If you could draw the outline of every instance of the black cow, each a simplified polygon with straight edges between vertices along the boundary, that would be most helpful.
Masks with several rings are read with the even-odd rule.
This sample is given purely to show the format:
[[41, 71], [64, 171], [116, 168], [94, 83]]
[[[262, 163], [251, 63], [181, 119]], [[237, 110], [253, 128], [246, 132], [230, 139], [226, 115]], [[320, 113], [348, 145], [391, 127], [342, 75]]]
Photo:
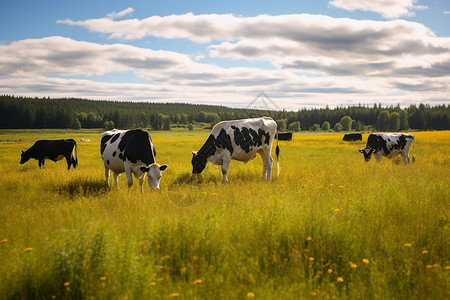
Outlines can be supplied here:
[[370, 134], [367, 141], [366, 148], [358, 150], [365, 155], [364, 156], [366, 162], [370, 161], [372, 153], [373, 153], [377, 161], [380, 162], [382, 155], [391, 158], [398, 156], [397, 155], [401, 154], [404, 161], [405, 165], [409, 163], [409, 148], [414, 141], [413, 150], [413, 163], [415, 160], [414, 153], [415, 143], [415, 139], [413, 135], [408, 133], [378, 133], [376, 134]]
[[22, 151], [20, 164], [24, 164], [26, 162], [31, 158], [38, 160], [39, 168], [45, 168], [45, 159], [49, 159], [56, 162], [64, 158], [66, 159], [68, 166], [68, 171], [72, 165], [74, 169], [78, 166], [77, 151], [77, 145], [74, 139], [63, 139], [61, 140], [40, 140], [36, 141], [32, 147], [25, 151]]
[[293, 136], [293, 134], [289, 132], [285, 133], [278, 133], [276, 137], [280, 142], [282, 140], [287, 141], [291, 141]]
[[343, 141], [362, 141], [362, 134], [360, 133], [351, 133], [349, 134], [345, 134], [343, 138]]
[[[191, 162], [193, 166], [193, 173], [197, 174], [203, 171], [208, 161], [214, 164], [222, 166], [223, 183], [227, 182], [227, 172], [232, 159], [247, 162], [255, 157], [258, 152], [261, 156], [263, 161], [263, 170], [262, 179], [270, 181], [273, 161], [271, 154], [272, 144], [277, 131], [277, 124], [271, 117], [263, 117], [262, 118], [246, 119], [241, 120], [223, 121], [214, 126], [208, 139], [198, 152], [192, 152], [193, 157]], [[279, 148], [277, 144], [276, 152], [278, 164]]]
[[118, 176], [125, 171], [129, 188], [133, 183], [132, 174], [138, 179], [143, 192], [143, 184], [146, 174], [148, 175], [148, 183], [151, 190], [158, 190], [161, 177], [161, 172], [167, 169], [168, 165], [160, 165], [155, 162], [156, 152], [149, 133], [143, 129], [125, 130], [113, 130], [104, 132], [101, 139], [101, 154], [105, 168], [105, 175], [107, 184], [109, 185], [109, 176], [112, 169], [116, 186], [118, 186]]

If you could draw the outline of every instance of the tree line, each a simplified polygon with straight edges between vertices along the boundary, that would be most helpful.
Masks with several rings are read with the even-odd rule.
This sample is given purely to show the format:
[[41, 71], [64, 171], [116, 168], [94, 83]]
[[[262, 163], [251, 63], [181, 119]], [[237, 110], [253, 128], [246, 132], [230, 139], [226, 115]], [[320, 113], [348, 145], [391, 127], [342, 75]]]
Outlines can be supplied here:
[[395, 131], [411, 129], [422, 130], [450, 130], [450, 105], [431, 106], [423, 104], [402, 108], [398, 105], [394, 106], [383, 107], [379, 104], [368, 106], [361, 105], [348, 107], [303, 109], [296, 111], [277, 111], [231, 108], [223, 106], [187, 104], [183, 103], [161, 103], [139, 102], [104, 101], [70, 98], [37, 98], [2, 95], [0, 99], [0, 128], [4, 129], [45, 128], [102, 128], [106, 129], [117, 128], [149, 128], [153, 130], [169, 130], [174, 126], [192, 128], [195, 123], [207, 123], [210, 127], [223, 120], [239, 119], [252, 117], [269, 116], [276, 120], [280, 131], [298, 131], [302, 130], [323, 131], [348, 131], [352, 130], [361, 131]]

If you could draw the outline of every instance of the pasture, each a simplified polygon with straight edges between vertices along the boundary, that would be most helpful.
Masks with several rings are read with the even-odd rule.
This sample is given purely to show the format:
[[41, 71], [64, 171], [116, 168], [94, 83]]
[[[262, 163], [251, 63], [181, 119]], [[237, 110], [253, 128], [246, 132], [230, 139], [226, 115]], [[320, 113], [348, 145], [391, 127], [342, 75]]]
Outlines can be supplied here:
[[[379, 165], [374, 161], [366, 164], [358, 149], [365, 147], [367, 133], [361, 142], [342, 142], [343, 134], [325, 133], [297, 133], [291, 142], [280, 142], [280, 176], [276, 175], [275, 164], [272, 183], [261, 182], [262, 164], [259, 156], [246, 165], [232, 160], [228, 174], [229, 184], [222, 185], [220, 167], [209, 164], [199, 178], [192, 178], [191, 151], [198, 151], [210, 133], [206, 130], [159, 132], [150, 132], [157, 151], [156, 162], [170, 165], [162, 176], [160, 192], [151, 192], [146, 181], [142, 195], [136, 179], [128, 191], [124, 173], [119, 178], [119, 188], [107, 188], [104, 181], [104, 169], [99, 150], [101, 130], [66, 131], [62, 130], [1, 130], [0, 135], [0, 168], [2, 176], [0, 183], [0, 299], [272, 299], [450, 299], [450, 132], [416, 132], [415, 163], [408, 166], [383, 158]], [[73, 138], [78, 142], [78, 169], [67, 171], [65, 160], [55, 163], [47, 160], [46, 169], [39, 169], [36, 159], [19, 166], [20, 154], [37, 140], [46, 139]]]

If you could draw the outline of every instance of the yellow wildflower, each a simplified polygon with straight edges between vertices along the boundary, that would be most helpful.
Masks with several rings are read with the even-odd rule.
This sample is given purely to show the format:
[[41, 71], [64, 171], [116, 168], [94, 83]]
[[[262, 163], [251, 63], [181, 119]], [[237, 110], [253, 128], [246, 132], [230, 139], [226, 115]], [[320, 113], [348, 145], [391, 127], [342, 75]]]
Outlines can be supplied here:
[[156, 286], [157, 284], [157, 283], [153, 281], [154, 282], [150, 282], [150, 286]]
[[426, 250], [424, 250], [420, 253], [424, 254], [428, 254], [429, 253], [428, 250], [424, 249]]
[[309, 257], [309, 261], [313, 262], [315, 259], [314, 257]]
[[313, 239], [311, 238], [313, 237], [310, 236], [306, 237], [307, 242], [308, 241], [311, 241]]
[[178, 297], [181, 295], [179, 293], [175, 292], [173, 293], [171, 293], [170, 296], [172, 298]]
[[101, 276], [100, 279], [100, 281], [106, 281], [106, 276]]
[[405, 243], [404, 246], [407, 247], [411, 247], [412, 246], [411, 243]]
[[315, 291], [313, 291], [309, 294], [314, 297], [317, 296], [317, 292]]
[[8, 242], [8, 239], [5, 238], [1, 240], [0, 243], [3, 243], [1, 244]]
[[358, 267], [357, 264], [353, 263], [350, 263], [350, 267], [353, 269], [356, 269]]
[[333, 273], [333, 269], [330, 268], [326, 271], [330, 274]]
[[427, 269], [431, 269], [433, 266], [429, 264], [427, 265], [426, 266]]
[[341, 283], [345, 281], [344, 280], [343, 277], [339, 277], [338, 276], [337, 281]]
[[339, 212], [341, 210], [338, 208], [336, 208], [335, 207], [334, 212]]
[[160, 258], [161, 263], [162, 262], [170, 258], [170, 256], [168, 255], [166, 255]]
[[33, 251], [33, 248], [29, 247], [31, 248], [28, 248], [24, 249], [24, 252], [29, 252]]
[[445, 270], [448, 271], [450, 270], [450, 266], [445, 266]]
[[193, 281], [193, 284], [196, 285], [196, 284], [200, 284], [204, 281], [201, 279], [195, 279], [197, 280]]
[[368, 259], [364, 258], [363, 260], [362, 258], [362, 262], [365, 264], [369, 264], [370, 261]]
[[344, 189], [344, 186], [342, 185], [340, 185], [339, 188]]
[[64, 287], [68, 287], [70, 284], [70, 282], [66, 281], [68, 282], [64, 282], [63, 286], [64, 284]]
[[256, 296], [255, 295], [253, 292], [248, 292], [247, 294], [247, 298], [252, 299]]

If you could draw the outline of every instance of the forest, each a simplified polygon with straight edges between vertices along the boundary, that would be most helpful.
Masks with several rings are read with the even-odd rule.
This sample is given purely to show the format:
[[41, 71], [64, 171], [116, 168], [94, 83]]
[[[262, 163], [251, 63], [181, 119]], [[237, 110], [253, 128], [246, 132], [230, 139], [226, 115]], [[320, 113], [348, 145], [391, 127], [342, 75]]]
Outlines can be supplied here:
[[433, 106], [422, 104], [402, 108], [398, 105], [383, 107], [379, 104], [374, 104], [370, 106], [359, 105], [355, 106], [330, 108], [301, 109], [297, 111], [279, 111], [231, 108], [223, 106], [203, 105], [180, 103], [102, 101], [71, 98], [54, 98], [22, 97], [10, 95], [1, 95], [0, 100], [0, 129], [14, 129], [69, 128], [73, 129], [90, 128], [119, 129], [142, 128], [148, 128], [154, 130], [169, 130], [174, 127], [183, 127], [192, 129], [195, 124], [205, 124], [209, 127], [221, 121], [226, 120], [265, 116], [269, 116], [276, 120], [280, 131], [298, 131], [302, 130], [321, 131], [352, 131], [367, 131], [376, 130], [380, 131], [419, 130], [450, 130], [450, 105], [444, 105]]

